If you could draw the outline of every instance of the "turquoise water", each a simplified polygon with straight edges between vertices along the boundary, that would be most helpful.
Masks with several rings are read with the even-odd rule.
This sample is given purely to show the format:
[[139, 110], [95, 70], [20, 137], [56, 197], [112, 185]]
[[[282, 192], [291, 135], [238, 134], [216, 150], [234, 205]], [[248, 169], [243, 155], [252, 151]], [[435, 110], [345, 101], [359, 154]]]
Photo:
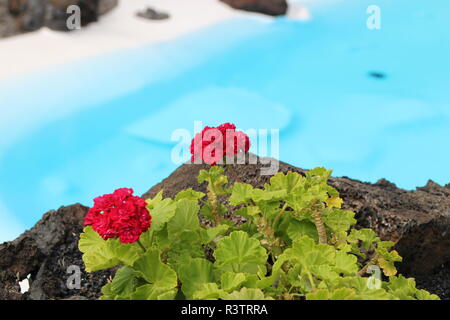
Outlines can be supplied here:
[[[280, 18], [270, 22], [262, 19], [243, 19], [228, 21], [171, 42], [128, 50], [13, 79], [0, 85], [0, 241], [10, 239], [31, 226], [48, 210], [76, 202], [91, 205], [92, 198], [120, 187], [131, 187], [141, 194], [168, 175], [178, 165], [171, 162], [171, 152], [176, 142], [171, 141], [171, 132], [182, 127], [193, 132], [194, 121], [200, 120], [207, 126], [229, 121], [244, 129], [280, 129], [280, 159], [304, 168], [324, 166], [334, 169], [334, 174], [372, 182], [385, 177], [407, 190], [423, 185], [430, 179], [442, 184], [450, 183], [450, 156], [450, 3], [446, 0], [420, 1], [404, 0], [388, 1], [343, 0], [339, 1], [317, 1], [311, 4], [312, 21], [302, 22]], [[366, 8], [374, 3], [382, 9], [382, 29], [370, 31], [366, 27]]]

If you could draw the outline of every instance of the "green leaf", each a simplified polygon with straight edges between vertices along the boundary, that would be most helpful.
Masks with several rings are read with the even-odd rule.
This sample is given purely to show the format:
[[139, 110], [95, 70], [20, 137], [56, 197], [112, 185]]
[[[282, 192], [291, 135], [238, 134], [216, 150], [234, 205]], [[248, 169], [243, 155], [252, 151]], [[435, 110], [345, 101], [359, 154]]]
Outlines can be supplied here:
[[248, 219], [251, 219], [259, 214], [262, 211], [256, 206], [246, 206], [236, 210], [234, 214], [240, 216], [244, 217]]
[[171, 289], [177, 286], [177, 276], [174, 270], [173, 270], [167, 265], [161, 262], [160, 258], [160, 254], [159, 250], [149, 250], [139, 259], [134, 263], [134, 269], [148, 282], [155, 285], [157, 287], [162, 287]]
[[131, 298], [133, 300], [174, 300], [177, 293], [177, 289], [169, 289], [166, 287], [162, 287], [155, 285], [151, 284], [147, 284], [139, 287], [132, 295]]
[[214, 282], [213, 265], [210, 261], [200, 258], [190, 259], [188, 262], [181, 265], [178, 271], [179, 277], [182, 284], [182, 290], [187, 299], [192, 299], [195, 297], [193, 295], [195, 291], [199, 290], [202, 285], [206, 283]]
[[330, 298], [330, 294], [328, 290], [326, 289], [320, 289], [306, 294], [306, 300], [329, 300]]
[[92, 228], [93, 227], [88, 226], [80, 236], [79, 246], [79, 250], [83, 253], [83, 260], [85, 264], [86, 271], [91, 272], [106, 269], [120, 264], [120, 260], [115, 257], [108, 247], [108, 241], [103, 240]]
[[198, 217], [199, 207], [195, 201], [184, 199], [179, 201], [178, 200], [174, 217], [168, 222], [168, 231], [169, 239], [174, 240], [179, 240], [183, 233], [187, 233], [200, 230], [199, 221]]
[[138, 282], [137, 278], [140, 274], [130, 267], [123, 267], [117, 271], [113, 280], [110, 286], [111, 291], [116, 295], [121, 296], [127, 296], [131, 295], [134, 291], [136, 287]]
[[285, 190], [278, 190], [270, 191], [259, 189], [254, 189], [253, 192], [252, 198], [254, 202], [258, 203], [262, 201], [279, 201], [283, 199], [287, 196], [287, 191]]
[[394, 299], [394, 296], [390, 294], [384, 289], [376, 289], [372, 288], [369, 284], [371, 278], [359, 277], [347, 277], [345, 278], [341, 278], [339, 285], [341, 287], [347, 287], [355, 289], [357, 295], [360, 299], [365, 300], [390, 300]]
[[254, 188], [251, 185], [237, 182], [233, 185], [232, 189], [232, 193], [229, 199], [229, 204], [232, 205], [236, 205], [248, 203], [252, 198]]
[[101, 288], [102, 296], [98, 299], [101, 300], [115, 300], [116, 298], [116, 294], [112, 289], [112, 283], [110, 282], [105, 285]]
[[348, 241], [351, 243], [356, 243], [361, 240], [361, 245], [364, 249], [368, 250], [373, 244], [378, 242], [381, 240], [380, 239], [373, 230], [365, 228], [364, 229], [356, 230], [357, 229], [352, 229], [348, 237]]
[[191, 188], [189, 188], [178, 193], [175, 197], [175, 201], [180, 201], [178, 200], [185, 199], [190, 200], [197, 201], [205, 197], [205, 193], [196, 191]]
[[221, 288], [225, 291], [230, 292], [239, 289], [243, 283], [247, 282], [247, 276], [243, 273], [239, 273], [225, 272], [222, 274], [221, 281]]
[[154, 207], [154, 206], [163, 200], [163, 189], [156, 194], [154, 198], [148, 199], [146, 200], [147, 206], [147, 208], [150, 212]]
[[318, 240], [318, 235], [316, 227], [311, 221], [305, 220], [300, 221], [296, 220], [291, 220], [287, 229], [287, 233], [290, 239], [295, 240], [300, 237], [307, 236], [315, 240]]
[[313, 292], [306, 294], [306, 299], [309, 300], [360, 300], [356, 294], [354, 289], [346, 288], [340, 288], [335, 290], [330, 293], [328, 290], [324, 289], [318, 290], [315, 292]]
[[107, 247], [112, 255], [121, 261], [124, 265], [132, 266], [137, 259], [139, 258], [143, 251], [136, 243], [130, 244], [124, 244], [119, 241], [119, 239], [109, 239], [107, 242]]
[[289, 172], [285, 174], [280, 172], [273, 176], [270, 180], [270, 185], [265, 186], [266, 190], [270, 191], [279, 190], [284, 190], [287, 195], [302, 187], [305, 185], [305, 180], [299, 173]]
[[198, 178], [198, 183], [209, 182], [208, 188], [211, 192], [212, 189], [216, 195], [220, 195], [227, 194], [223, 188], [224, 185], [228, 183], [228, 178], [222, 174], [225, 170], [219, 166], [212, 166], [208, 171], [204, 170], [200, 170]]
[[[293, 243], [292, 248], [286, 249], [282, 255], [279, 258], [280, 261], [291, 261], [291, 263], [296, 263], [300, 265], [303, 269], [311, 271], [312, 267], [316, 266], [325, 265], [334, 265], [335, 259], [335, 248], [325, 244], [316, 244], [314, 240], [306, 236], [297, 239]], [[281, 267], [278, 262], [277, 267]]]
[[337, 251], [336, 254], [334, 271], [341, 273], [345, 275], [355, 275], [358, 271], [357, 257], [352, 254], [349, 254], [342, 251]]
[[154, 208], [150, 212], [152, 219], [151, 230], [155, 232], [160, 230], [163, 228], [164, 224], [171, 220], [174, 217], [177, 207], [176, 203], [170, 198], [167, 198], [155, 204]]
[[332, 170], [328, 170], [325, 168], [321, 167], [317, 167], [315, 168], [310, 170], [306, 172], [306, 176], [308, 177], [312, 177], [317, 176], [327, 179], [331, 176], [332, 172]]
[[224, 295], [223, 300], [272, 300], [274, 299], [265, 296], [263, 292], [259, 289], [249, 288], [243, 288], [239, 291], [235, 291], [229, 294]]
[[220, 236], [224, 234], [228, 231], [230, 227], [227, 225], [222, 224], [215, 227], [205, 229], [206, 235], [204, 242], [206, 244], [207, 244], [215, 240]]
[[394, 276], [397, 272], [394, 263], [402, 261], [402, 257], [398, 254], [398, 252], [394, 250], [388, 251], [386, 248], [382, 247], [377, 247], [375, 251], [379, 257], [378, 258], [378, 262], [379, 266], [383, 269], [383, 273], [387, 276]]
[[259, 241], [253, 238], [249, 238], [248, 234], [242, 231], [233, 231], [230, 235], [220, 240], [217, 244], [217, 248], [214, 253], [217, 268], [223, 271], [228, 271], [238, 273], [259, 273], [257, 272], [265, 268], [265, 264], [267, 261], [267, 254], [265, 249], [260, 245]]
[[354, 212], [337, 209], [329, 209], [324, 211], [325, 215], [324, 216], [324, 221], [325, 225], [331, 229], [335, 233], [341, 231], [345, 231], [349, 230], [352, 225], [356, 224], [356, 220], [354, 218]]
[[441, 300], [438, 295], [432, 294], [431, 294], [425, 290], [417, 290], [416, 295], [417, 300]]
[[218, 288], [218, 285], [215, 283], [204, 283], [194, 292], [193, 297], [193, 299], [198, 300], [214, 300], [218, 299], [222, 296], [224, 295], [224, 291]]

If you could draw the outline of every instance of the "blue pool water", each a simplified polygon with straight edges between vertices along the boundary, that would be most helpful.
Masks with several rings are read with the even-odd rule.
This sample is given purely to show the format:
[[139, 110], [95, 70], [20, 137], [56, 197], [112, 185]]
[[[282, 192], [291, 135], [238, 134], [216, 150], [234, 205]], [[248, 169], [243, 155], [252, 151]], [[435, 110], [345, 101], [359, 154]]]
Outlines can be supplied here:
[[[193, 131], [194, 121], [199, 120], [208, 126], [230, 121], [245, 129], [280, 129], [280, 159], [304, 168], [324, 166], [334, 169], [334, 174], [374, 182], [381, 178], [387, 178], [403, 188], [411, 189], [423, 185], [430, 179], [442, 184], [450, 183], [450, 147], [450, 2], [446, 0], [421, 1], [417, 0], [329, 0], [310, 2], [313, 19], [307, 23], [280, 18], [271, 21], [251, 18], [228, 21], [171, 42], [118, 52], [0, 83], [0, 241], [13, 238], [36, 222], [46, 210], [77, 202], [90, 206], [92, 198], [120, 187], [133, 187], [139, 195], [165, 177], [178, 165], [171, 162], [171, 152], [176, 142], [171, 141], [171, 133], [180, 127]], [[374, 3], [382, 9], [382, 29], [368, 31], [366, 8]]]

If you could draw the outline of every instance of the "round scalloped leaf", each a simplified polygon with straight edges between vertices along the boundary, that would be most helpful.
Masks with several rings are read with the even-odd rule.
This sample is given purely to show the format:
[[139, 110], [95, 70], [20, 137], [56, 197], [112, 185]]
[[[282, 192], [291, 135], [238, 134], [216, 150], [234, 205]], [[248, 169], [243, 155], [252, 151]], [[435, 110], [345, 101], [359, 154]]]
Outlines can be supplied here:
[[307, 220], [297, 221], [299, 220], [291, 220], [287, 229], [287, 233], [290, 239], [295, 240], [300, 237], [307, 236], [314, 239], [314, 240], [318, 240], [318, 235], [316, 226], [311, 221]]
[[89, 226], [84, 228], [84, 232], [80, 235], [80, 240], [78, 245], [79, 249], [83, 254], [82, 258], [85, 264], [86, 271], [91, 272], [109, 268], [117, 265], [121, 262], [114, 255], [111, 251], [108, 246], [108, 241], [103, 240], [92, 228]]
[[177, 286], [177, 275], [174, 270], [167, 265], [161, 262], [160, 258], [160, 254], [159, 250], [149, 250], [140, 258], [134, 263], [134, 269], [148, 282], [155, 285], [157, 287], [173, 288]]
[[178, 272], [179, 277], [182, 284], [182, 290], [187, 299], [192, 299], [195, 291], [199, 290], [200, 286], [206, 283], [214, 282], [213, 265], [210, 261], [202, 258], [194, 258], [196, 259], [191, 259], [186, 263], [183, 264], [179, 267]]
[[271, 177], [270, 181], [270, 185], [266, 185], [265, 188], [267, 191], [282, 190], [286, 191], [286, 194], [289, 194], [305, 185], [305, 179], [299, 173], [289, 172], [285, 174], [280, 172]]
[[257, 239], [251, 238], [244, 231], [236, 231], [220, 240], [217, 244], [217, 248], [214, 253], [216, 261], [215, 265], [219, 270], [240, 273], [251, 273], [255, 274], [259, 271], [265, 269], [265, 264], [267, 261], [267, 254], [266, 249], [263, 248]]
[[361, 300], [356, 294], [354, 289], [346, 288], [340, 288], [330, 292], [326, 289], [322, 289], [306, 294], [306, 299], [309, 300]]
[[137, 285], [137, 278], [140, 274], [130, 267], [123, 267], [117, 271], [113, 280], [110, 287], [111, 291], [116, 295], [121, 296], [127, 296], [131, 295], [134, 291]]
[[215, 300], [221, 298], [225, 293], [223, 290], [219, 289], [218, 285], [215, 283], [203, 283], [193, 294], [193, 299], [198, 300]]
[[226, 272], [222, 274], [221, 281], [221, 288], [226, 291], [228, 292], [239, 289], [241, 285], [247, 281], [247, 276], [243, 273], [238, 273]]
[[155, 204], [154, 207], [151, 211], [152, 221], [151, 227], [150, 231], [158, 231], [162, 229], [164, 225], [174, 217], [177, 207], [176, 203], [170, 198], [167, 198]]
[[227, 294], [223, 296], [223, 300], [273, 300], [272, 298], [268, 297], [265, 296], [262, 290], [253, 288], [243, 288], [239, 291], [235, 291], [229, 294]]
[[341, 273], [345, 275], [354, 275], [356, 274], [358, 270], [357, 258], [354, 254], [349, 254], [343, 251], [337, 251], [336, 253], [334, 271], [335, 271], [341, 274]]
[[205, 193], [196, 191], [191, 188], [185, 190], [183, 190], [178, 193], [175, 197], [175, 201], [178, 201], [182, 199], [185, 199], [197, 201], [204, 197], [205, 197]]
[[232, 189], [232, 193], [229, 199], [229, 204], [232, 205], [237, 205], [249, 202], [252, 198], [254, 189], [252, 185], [237, 182], [233, 185]]
[[346, 231], [357, 222], [354, 218], [355, 213], [348, 211], [337, 209], [329, 209], [324, 211], [324, 221], [325, 225], [331, 229], [335, 233], [341, 231]]
[[183, 234], [195, 232], [200, 229], [199, 221], [198, 217], [199, 207], [196, 201], [184, 199], [178, 201], [176, 207], [175, 214], [172, 219], [167, 223], [169, 239], [174, 240], [180, 240], [180, 238]]
[[174, 300], [178, 291], [177, 289], [170, 289], [151, 284], [147, 284], [139, 287], [132, 295], [131, 298], [133, 300]]

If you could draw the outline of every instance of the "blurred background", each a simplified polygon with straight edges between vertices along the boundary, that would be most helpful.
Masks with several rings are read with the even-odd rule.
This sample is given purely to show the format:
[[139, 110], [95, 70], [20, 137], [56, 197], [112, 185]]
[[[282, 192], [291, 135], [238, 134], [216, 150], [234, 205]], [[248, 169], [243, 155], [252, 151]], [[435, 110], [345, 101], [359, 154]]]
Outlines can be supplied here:
[[[450, 156], [450, 63], [450, 1], [435, 0], [426, 4], [418, 0], [305, 0], [301, 1], [259, 0], [0, 0], [0, 241], [11, 240], [35, 223], [46, 211], [77, 202], [90, 206], [94, 197], [121, 187], [132, 187], [139, 195], [170, 174], [178, 165], [171, 160], [171, 153], [177, 142], [170, 139], [176, 129], [194, 130], [194, 121], [202, 121], [204, 125], [217, 125], [224, 122], [233, 122], [241, 129], [280, 129], [280, 159], [303, 168], [325, 166], [334, 169], [334, 174], [371, 182], [386, 178], [406, 190], [425, 185], [429, 179], [443, 185], [450, 183]], [[74, 15], [66, 10], [71, 4], [80, 7], [80, 30], [69, 31], [66, 22]], [[255, 140], [251, 151], [264, 156]], [[379, 23], [375, 29], [370, 27], [374, 21]], [[367, 10], [375, 5], [377, 10]]]

